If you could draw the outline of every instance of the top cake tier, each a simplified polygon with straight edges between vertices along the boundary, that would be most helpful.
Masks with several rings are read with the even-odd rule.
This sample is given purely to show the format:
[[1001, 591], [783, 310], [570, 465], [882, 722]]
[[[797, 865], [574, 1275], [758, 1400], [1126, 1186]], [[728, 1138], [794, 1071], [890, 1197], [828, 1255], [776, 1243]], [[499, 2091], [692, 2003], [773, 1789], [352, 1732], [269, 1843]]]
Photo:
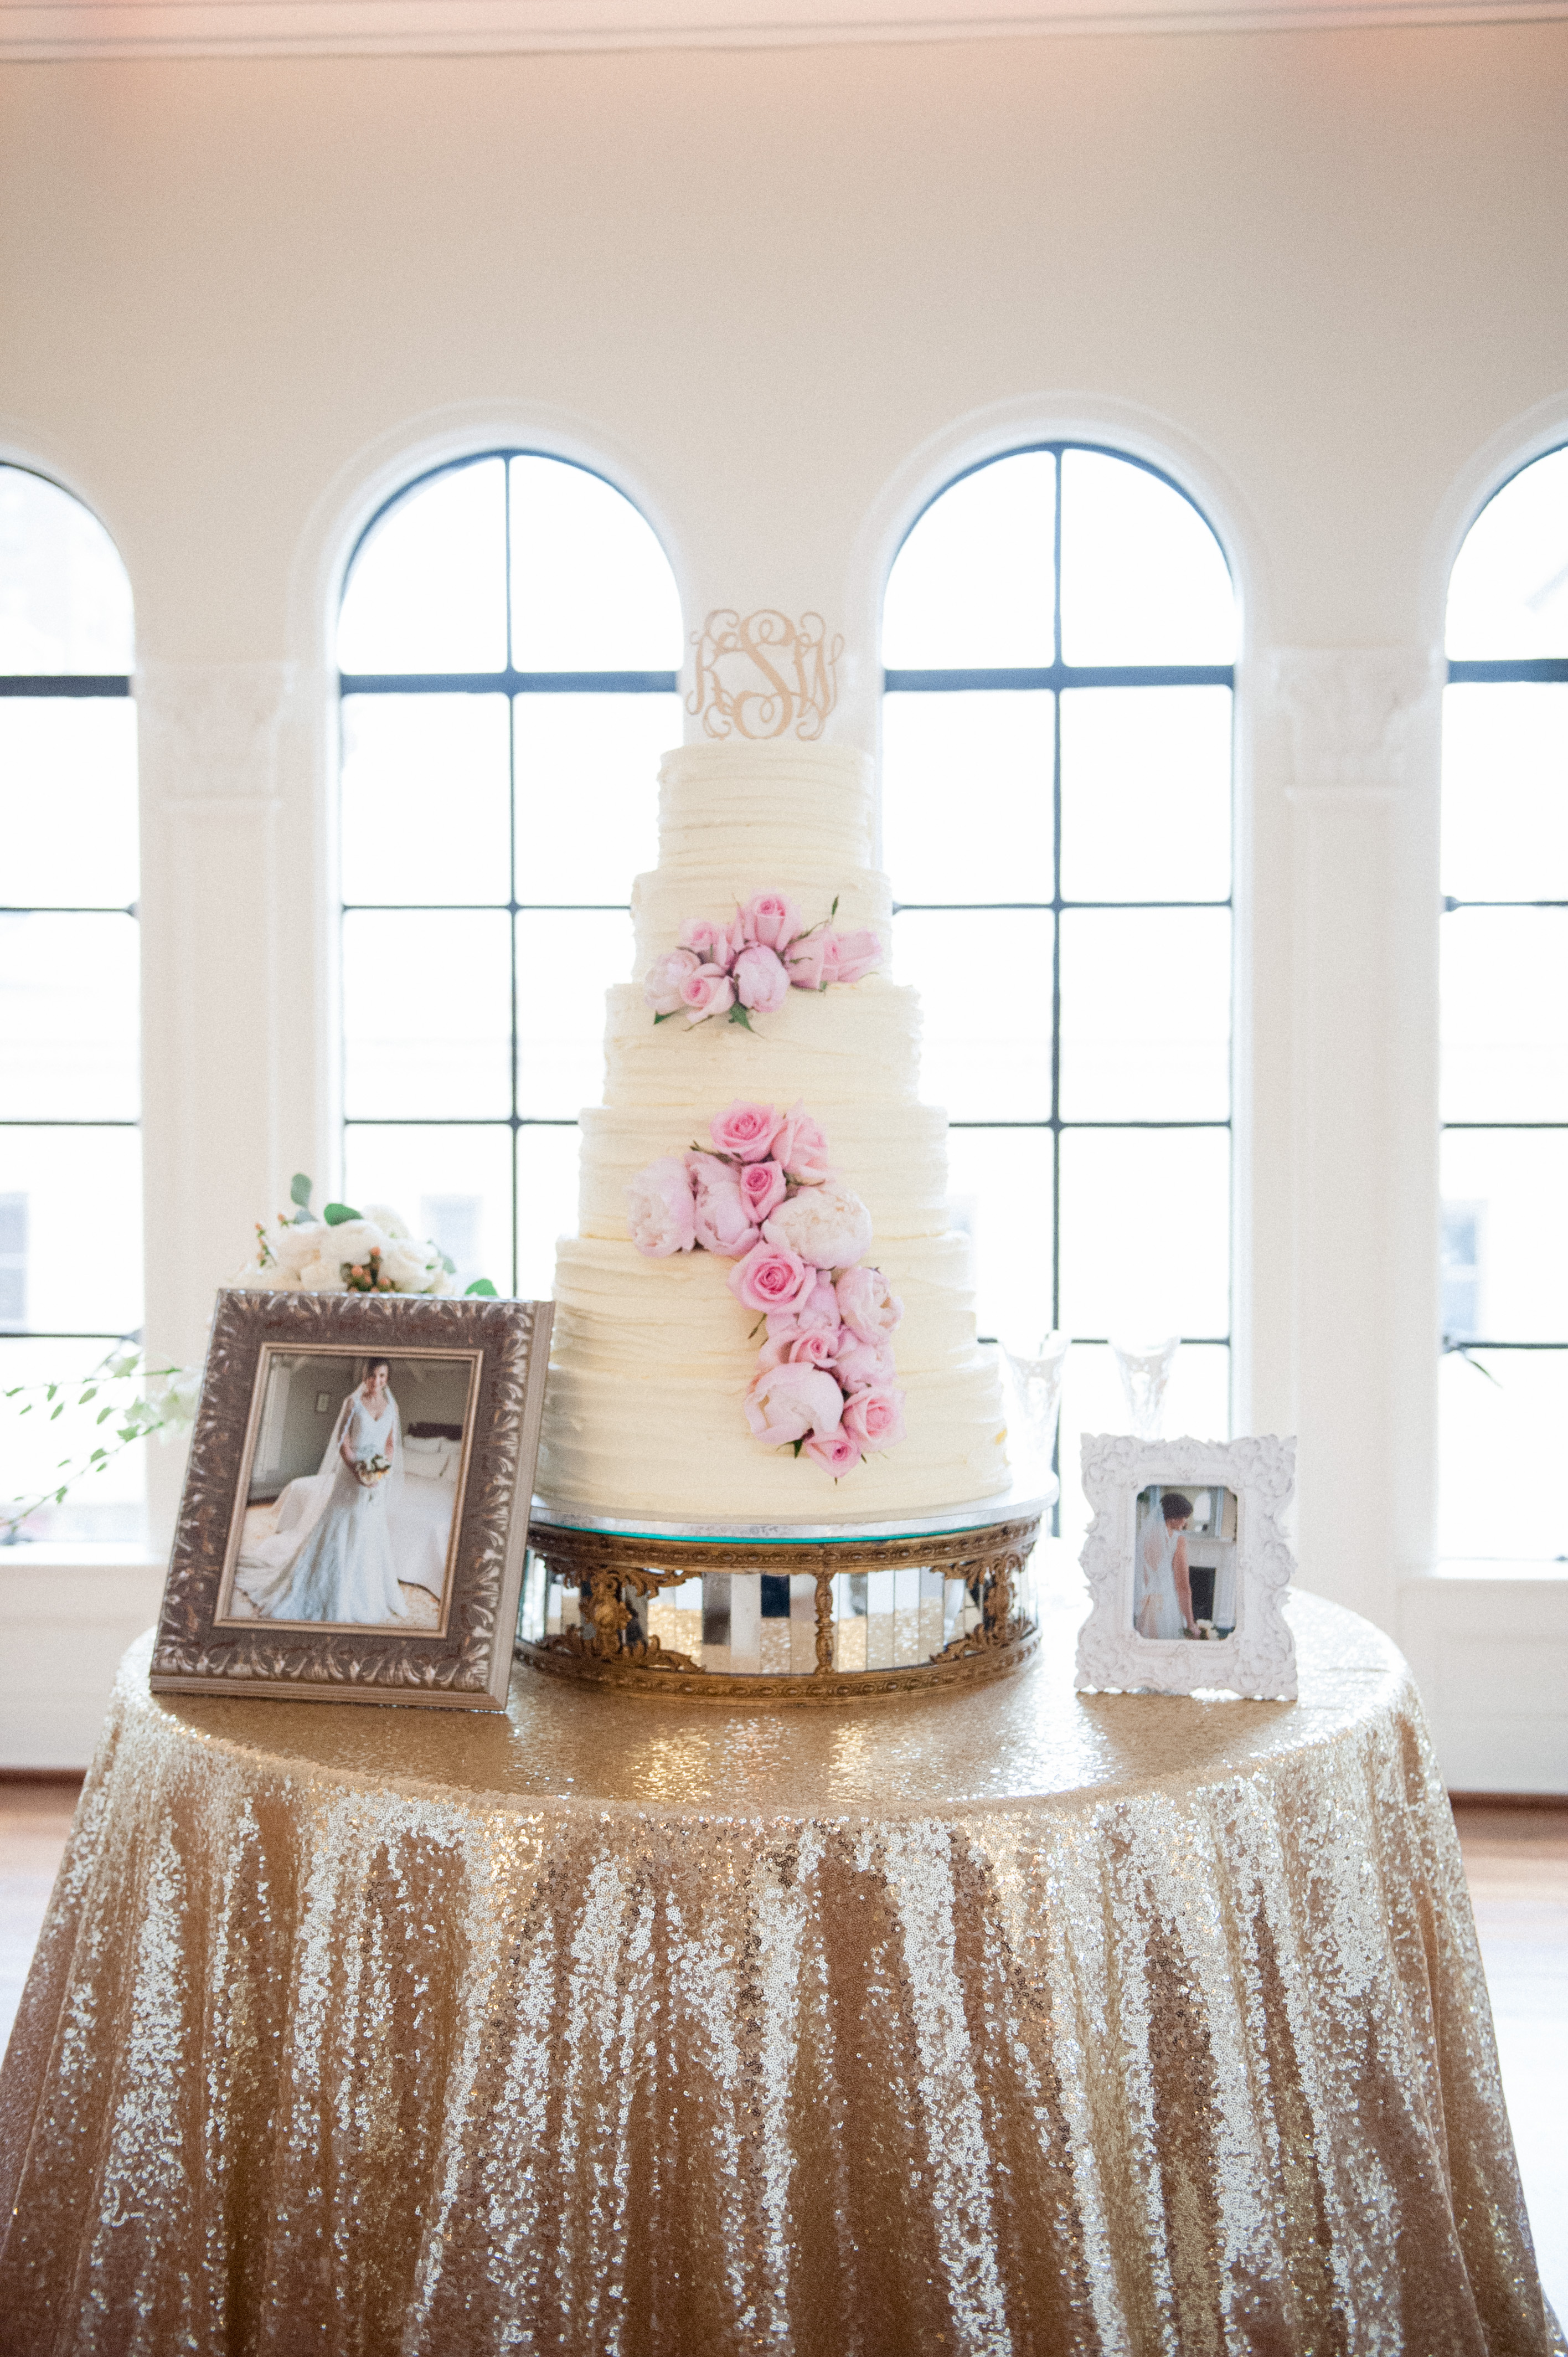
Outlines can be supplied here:
[[636, 880], [632, 897], [638, 974], [675, 944], [682, 921], [694, 917], [725, 918], [757, 890], [782, 890], [796, 901], [808, 926], [826, 919], [836, 896], [840, 931], [871, 927], [890, 941], [891, 904], [887, 880], [874, 868], [874, 774], [868, 757], [851, 748], [806, 746], [788, 741], [703, 743], [674, 749], [660, 763], [660, 866]]

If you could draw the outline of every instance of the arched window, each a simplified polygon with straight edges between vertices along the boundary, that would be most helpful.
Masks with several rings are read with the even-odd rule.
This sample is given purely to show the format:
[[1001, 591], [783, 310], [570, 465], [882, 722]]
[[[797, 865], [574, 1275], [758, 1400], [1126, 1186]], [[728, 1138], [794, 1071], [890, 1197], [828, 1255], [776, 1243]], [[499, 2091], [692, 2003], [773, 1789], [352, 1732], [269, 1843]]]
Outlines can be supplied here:
[[1229, 1431], [1232, 587], [1218, 540], [1191, 500], [1155, 469], [1101, 448], [1052, 444], [1009, 454], [963, 475], [929, 504], [910, 531], [891, 570], [884, 613], [884, 853], [896, 897], [896, 971], [925, 996], [925, 1094], [949, 1107], [954, 1211], [974, 1239], [981, 1331], [1028, 1350], [1051, 1328], [1072, 1333], [1060, 1449], [1065, 1531], [1080, 1527], [1077, 1434], [1126, 1426], [1107, 1340], [1183, 1335], [1165, 1428], [1222, 1435]]
[[531, 1297], [551, 1291], [554, 1238], [575, 1226], [576, 1113], [601, 1094], [604, 990], [630, 971], [629, 882], [656, 860], [657, 758], [680, 739], [681, 616], [672, 574], [652, 530], [625, 496], [587, 469], [533, 453], [501, 451], [441, 468], [398, 494], [363, 534], [348, 571], [338, 632], [342, 705], [341, 876], [346, 1199], [392, 1201], [443, 1243], [460, 1269]]
[[[0, 1386], [74, 1377], [94, 1363], [113, 1339], [137, 1332], [142, 1316], [137, 813], [131, 591], [124, 568], [103, 526], [68, 491], [28, 468], [0, 464]], [[95, 1482], [31, 1518], [29, 1535], [55, 1538], [131, 1537], [143, 1514], [140, 1450], [128, 1450]], [[43, 1487], [61, 1454], [60, 1430], [38, 1418], [16, 1427], [16, 1458], [6, 1468], [5, 1493]]]
[[1445, 1557], [1568, 1560], [1568, 1501], [1560, 1470], [1568, 1405], [1568, 445], [1530, 463], [1498, 490], [1474, 522], [1452, 572], [1448, 606], [1442, 823], [1442, 1323], [1440, 1548]]

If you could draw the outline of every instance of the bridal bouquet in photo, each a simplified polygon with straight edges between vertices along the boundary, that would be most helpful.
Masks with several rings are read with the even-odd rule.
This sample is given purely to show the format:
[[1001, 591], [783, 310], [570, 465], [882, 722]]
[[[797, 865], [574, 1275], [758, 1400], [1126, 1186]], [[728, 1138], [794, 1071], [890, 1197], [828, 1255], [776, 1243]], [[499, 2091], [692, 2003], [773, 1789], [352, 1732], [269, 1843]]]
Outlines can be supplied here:
[[880, 1270], [864, 1264], [872, 1242], [872, 1220], [862, 1200], [835, 1178], [822, 1131], [798, 1103], [787, 1114], [769, 1105], [736, 1101], [709, 1123], [713, 1148], [661, 1157], [638, 1173], [628, 1190], [631, 1240], [650, 1258], [702, 1249], [733, 1261], [728, 1283], [739, 1304], [757, 1314], [753, 1334], [765, 1334], [744, 1407], [752, 1433], [767, 1445], [790, 1447], [837, 1477], [904, 1438], [904, 1392], [896, 1384], [891, 1337], [904, 1314]]
[[[414, 1238], [403, 1220], [387, 1205], [371, 1205], [364, 1212], [342, 1203], [328, 1203], [318, 1218], [309, 1208], [313, 1184], [306, 1174], [295, 1174], [291, 1186], [292, 1215], [280, 1213], [274, 1230], [256, 1223], [256, 1254], [230, 1282], [238, 1289], [442, 1296], [456, 1293], [455, 1263], [435, 1243]], [[496, 1288], [487, 1277], [467, 1286], [467, 1296], [495, 1297]]]
[[357, 1462], [355, 1468], [356, 1477], [363, 1487], [373, 1489], [392, 1471], [391, 1460], [378, 1451], [368, 1458]]
[[780, 892], [757, 892], [728, 923], [693, 918], [681, 926], [677, 947], [659, 958], [644, 978], [643, 994], [658, 1025], [682, 1013], [693, 1025], [720, 1015], [749, 1030], [751, 1014], [770, 1015], [784, 1004], [791, 988], [821, 993], [834, 984], [851, 984], [880, 967], [884, 946], [875, 931], [865, 929], [841, 933], [832, 929], [839, 904], [836, 897], [827, 919], [805, 929], [798, 907]]

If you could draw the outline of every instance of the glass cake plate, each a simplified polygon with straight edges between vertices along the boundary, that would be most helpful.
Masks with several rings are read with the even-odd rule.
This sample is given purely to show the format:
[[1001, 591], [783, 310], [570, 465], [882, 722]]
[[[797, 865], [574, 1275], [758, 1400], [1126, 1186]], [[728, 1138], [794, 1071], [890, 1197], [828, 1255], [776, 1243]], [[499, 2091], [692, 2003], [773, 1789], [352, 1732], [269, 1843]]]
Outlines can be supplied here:
[[859, 1521], [847, 1518], [818, 1523], [725, 1520], [684, 1521], [662, 1516], [632, 1517], [599, 1515], [579, 1506], [557, 1503], [535, 1493], [531, 1506], [531, 1527], [605, 1534], [619, 1537], [698, 1544], [772, 1546], [903, 1540], [962, 1533], [1045, 1513], [1060, 1491], [1055, 1476], [1047, 1474], [962, 1506], [931, 1510], [908, 1517]]

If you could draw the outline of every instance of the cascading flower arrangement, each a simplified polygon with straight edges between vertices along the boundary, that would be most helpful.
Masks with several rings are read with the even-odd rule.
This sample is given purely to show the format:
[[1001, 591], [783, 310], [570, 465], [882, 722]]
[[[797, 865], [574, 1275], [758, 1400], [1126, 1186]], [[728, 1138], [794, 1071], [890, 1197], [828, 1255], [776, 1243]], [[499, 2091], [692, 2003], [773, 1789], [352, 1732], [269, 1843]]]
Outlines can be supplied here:
[[693, 1025], [720, 1015], [749, 1030], [751, 1014], [773, 1014], [784, 1004], [791, 988], [819, 993], [836, 984], [851, 984], [880, 967], [884, 952], [879, 935], [866, 928], [840, 933], [832, 927], [840, 903], [835, 898], [827, 919], [805, 929], [798, 907], [782, 893], [757, 892], [727, 924], [706, 919], [689, 919], [680, 927], [679, 945], [658, 959], [644, 978], [643, 994], [658, 1025], [682, 1013]]
[[758, 1314], [766, 1336], [744, 1405], [750, 1429], [767, 1446], [789, 1446], [839, 1478], [869, 1455], [904, 1440], [904, 1392], [896, 1384], [891, 1337], [904, 1313], [881, 1271], [864, 1263], [872, 1241], [871, 1217], [862, 1200], [834, 1177], [822, 1131], [798, 1103], [787, 1114], [768, 1104], [736, 1101], [710, 1122], [713, 1148], [661, 1157], [639, 1173], [627, 1191], [632, 1241], [649, 1257], [702, 1249], [734, 1262], [727, 1282], [741, 1305]]

